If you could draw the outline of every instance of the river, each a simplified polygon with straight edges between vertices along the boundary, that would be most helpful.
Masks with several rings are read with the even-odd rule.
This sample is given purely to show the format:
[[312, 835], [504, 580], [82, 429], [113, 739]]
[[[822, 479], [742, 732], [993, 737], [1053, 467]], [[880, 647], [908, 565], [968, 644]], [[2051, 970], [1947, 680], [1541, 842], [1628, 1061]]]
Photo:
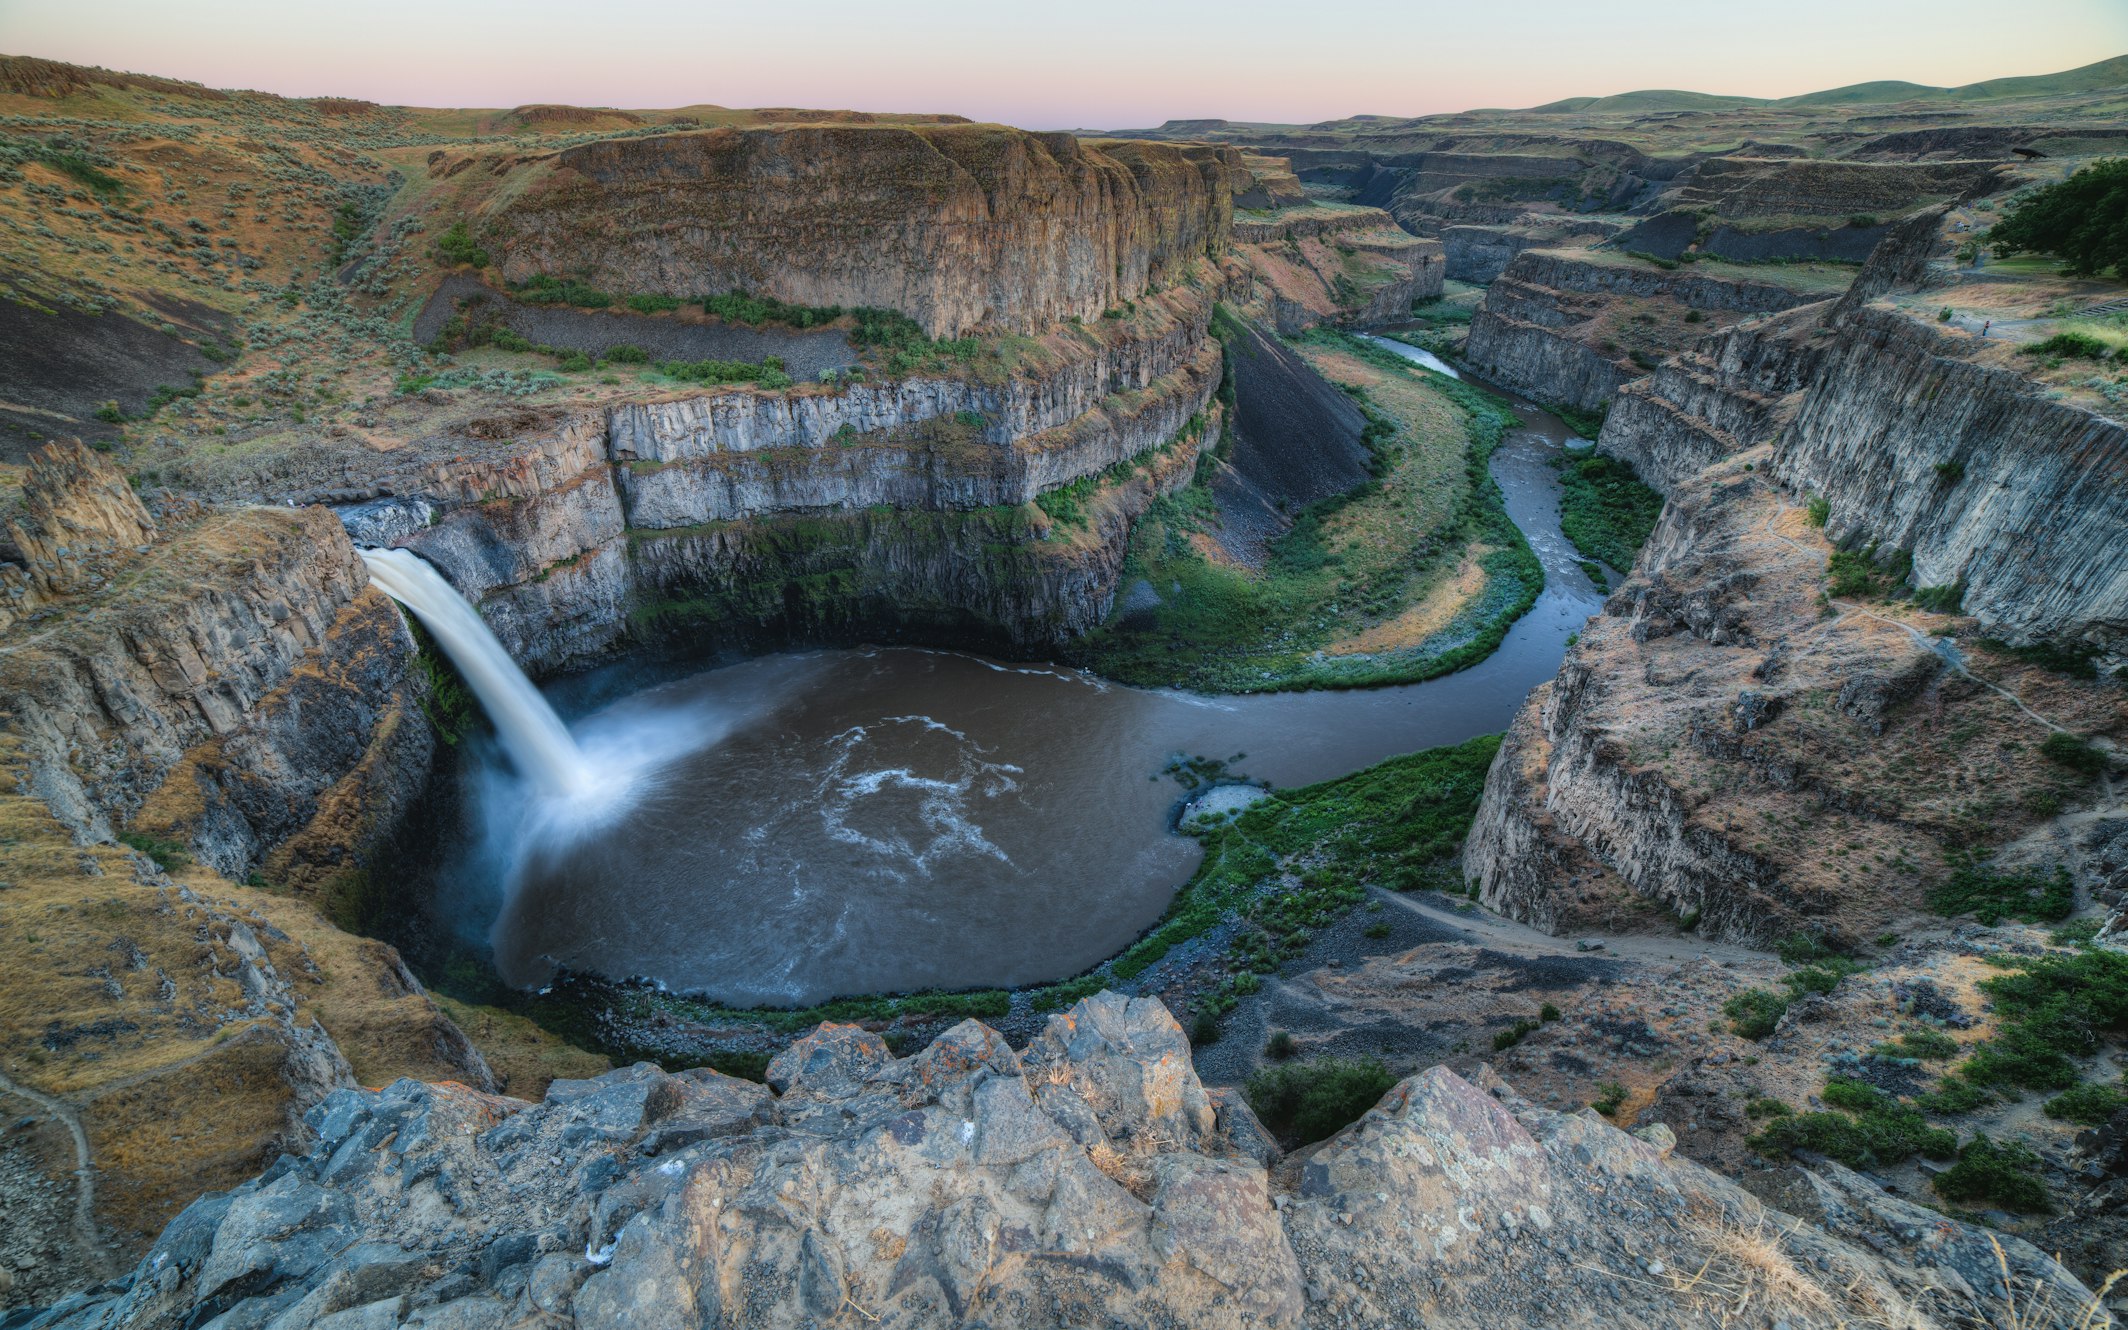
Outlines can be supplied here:
[[[1568, 639], [1602, 601], [1558, 529], [1558, 486], [1549, 462], [1573, 434], [1556, 417], [1518, 403], [1523, 423], [1497, 448], [1490, 467], [1546, 571], [1547, 588], [1494, 654], [1472, 668], [1421, 684], [1368, 690], [1213, 697], [1116, 685], [1075, 670], [910, 648], [837, 649], [774, 655], [664, 683], [581, 714], [570, 728], [589, 753], [644, 752], [648, 775], [620, 820], [569, 836], [543, 835], [511, 811], [526, 805], [499, 764], [474, 772], [486, 813], [488, 880], [514, 879], [506, 900], [471, 867], [459, 902], [491, 927], [499, 971], [514, 984], [538, 984], [558, 965], [611, 977], [643, 978], [738, 1005], [804, 1005], [841, 994], [1035, 983], [1073, 975], [1119, 950], [1155, 921], [1196, 864], [1197, 843], [1171, 830], [1180, 789], [1163, 771], [1177, 755], [1231, 759], [1234, 772], [1283, 786], [1324, 780], [1402, 753], [1502, 730], [1532, 687], [1555, 673]], [[557, 702], [598, 695], [597, 679], [556, 690]], [[1427, 353], [1382, 340], [1378, 344], [1425, 364]]]

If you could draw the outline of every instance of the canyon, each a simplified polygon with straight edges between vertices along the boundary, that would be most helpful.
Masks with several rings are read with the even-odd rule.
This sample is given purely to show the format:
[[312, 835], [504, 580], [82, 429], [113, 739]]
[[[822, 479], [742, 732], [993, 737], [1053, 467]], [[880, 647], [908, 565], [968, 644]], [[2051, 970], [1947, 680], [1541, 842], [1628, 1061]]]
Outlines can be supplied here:
[[[2117, 353], [2085, 365], [2031, 350], [2064, 319], [2104, 316], [2120, 284], [1960, 252], [1990, 212], [2117, 144], [2118, 76], [1950, 101], [1673, 103], [1661, 92], [1446, 117], [1043, 134], [931, 115], [736, 110], [447, 112], [246, 93], [4, 56], [0, 107], [40, 136], [0, 173], [9, 340], [48, 343], [0, 393], [8, 496], [0, 565], [0, 1101], [0, 1330], [673, 1324], [1696, 1324], [1717, 1314], [1780, 1325], [2090, 1323], [2118, 1312], [2128, 1106], [2077, 1123], [2016, 1090], [2104, 1094], [2128, 1033], [2106, 997], [2128, 933], [2128, 818], [2117, 795], [2128, 645], [2128, 511]], [[1497, 742], [1476, 729], [1477, 691], [1411, 692], [1437, 747], [1355, 771], [1205, 740], [1145, 773], [1147, 816], [1196, 868], [1120, 953], [1010, 988], [806, 993], [807, 1007], [736, 1010], [621, 967], [505, 983], [460, 854], [479, 782], [510, 777], [453, 663], [365, 571], [364, 548], [418, 555], [575, 718], [711, 666], [802, 672], [790, 651], [893, 644], [958, 651], [955, 678], [1081, 662], [1061, 686], [1253, 690], [1407, 683], [1487, 658], [1550, 654]], [[2094, 975], [2067, 1081], [1975, 1079], [2020, 1027], [2018, 987], [2078, 965]], [[1577, 536], [1590, 484], [1644, 486], [1653, 526], [1605, 552]], [[1280, 1076], [1366, 1086], [1324, 1131], [1271, 1112]], [[1295, 724], [1395, 727], [1388, 695], [1293, 694]], [[1938, 1185], [2002, 1143], [2043, 1202]], [[1893, 1121], [1949, 1135], [1951, 1155], [1845, 1140]], [[1155, 692], [1175, 713], [1263, 700]], [[1235, 633], [1207, 667], [1174, 633]], [[1991, 913], [1940, 904], [1966, 888], [2008, 893]]]

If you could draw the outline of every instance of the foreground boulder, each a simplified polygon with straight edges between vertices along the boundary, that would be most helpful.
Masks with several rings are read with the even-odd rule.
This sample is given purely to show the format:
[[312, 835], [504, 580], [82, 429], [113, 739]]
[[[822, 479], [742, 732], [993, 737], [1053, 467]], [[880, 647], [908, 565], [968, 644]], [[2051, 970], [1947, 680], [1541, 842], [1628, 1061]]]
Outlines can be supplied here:
[[1181, 1029], [1158, 1001], [1101, 994], [1056, 1017], [1023, 1054], [979, 1022], [963, 1022], [916, 1056], [896, 1059], [874, 1033], [825, 1024], [773, 1060], [765, 1087], [702, 1070], [668, 1074], [646, 1064], [552, 1087], [541, 1105], [415, 1081], [333, 1095], [310, 1114], [317, 1147], [182, 1213], [131, 1275], [9, 1324], [11, 1330], [268, 1330], [498, 1330], [505, 1326], [640, 1330], [719, 1326], [1440, 1326], [1969, 1324], [2014, 1299], [2027, 1324], [2075, 1320], [2089, 1293], [2029, 1244], [1991, 1240], [1834, 1168], [1818, 1182], [1825, 1228], [1771, 1211], [1726, 1180], [1600, 1118], [1538, 1110], [1484, 1072], [1482, 1088], [1438, 1066], [1409, 1078], [1340, 1136], [1265, 1168], [1262, 1130], [1239, 1103], [1199, 1085]]

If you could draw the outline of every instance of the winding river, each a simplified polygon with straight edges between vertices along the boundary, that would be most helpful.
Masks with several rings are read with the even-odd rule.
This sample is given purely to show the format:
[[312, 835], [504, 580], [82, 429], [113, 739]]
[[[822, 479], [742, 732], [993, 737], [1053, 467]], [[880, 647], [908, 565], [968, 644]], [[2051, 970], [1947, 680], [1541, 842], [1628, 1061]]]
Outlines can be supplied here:
[[[1572, 434], [1556, 417], [1517, 403], [1524, 427], [1509, 434], [1490, 463], [1512, 516], [1544, 563], [1548, 586], [1495, 653], [1473, 668], [1421, 684], [1370, 690], [1217, 697], [1123, 687], [1071, 669], [998, 662], [951, 651], [879, 648], [786, 653], [691, 675], [579, 713], [570, 728], [588, 754], [645, 771], [626, 813], [611, 824], [546, 835], [525, 819], [530, 801], [498, 762], [474, 770], [489, 853], [459, 876], [461, 917], [491, 926], [499, 970], [512, 983], [538, 984], [556, 968], [645, 979], [738, 1005], [804, 1005], [847, 993], [1035, 983], [1075, 974], [1119, 950], [1153, 922], [1194, 867], [1198, 846], [1170, 829], [1179, 789], [1162, 771], [1179, 754], [1231, 759], [1235, 772], [1283, 786], [1318, 781], [1403, 753], [1502, 730], [1531, 688], [1556, 672], [1566, 642], [1602, 600], [1559, 531], [1554, 456]], [[553, 691], [562, 711], [602, 691], [595, 675]], [[1426, 364], [1427, 353], [1383, 340], [1378, 344]]]

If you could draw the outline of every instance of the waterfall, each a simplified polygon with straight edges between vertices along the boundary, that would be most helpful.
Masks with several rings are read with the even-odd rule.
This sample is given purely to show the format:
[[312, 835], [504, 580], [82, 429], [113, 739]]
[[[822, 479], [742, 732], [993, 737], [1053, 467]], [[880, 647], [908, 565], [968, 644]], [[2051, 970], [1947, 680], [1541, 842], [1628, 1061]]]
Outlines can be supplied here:
[[404, 549], [359, 549], [373, 581], [420, 620], [451, 658], [494, 724], [503, 745], [519, 772], [546, 794], [575, 797], [587, 793], [593, 786], [591, 766], [552, 708], [507, 653], [473, 607], [426, 561]]

